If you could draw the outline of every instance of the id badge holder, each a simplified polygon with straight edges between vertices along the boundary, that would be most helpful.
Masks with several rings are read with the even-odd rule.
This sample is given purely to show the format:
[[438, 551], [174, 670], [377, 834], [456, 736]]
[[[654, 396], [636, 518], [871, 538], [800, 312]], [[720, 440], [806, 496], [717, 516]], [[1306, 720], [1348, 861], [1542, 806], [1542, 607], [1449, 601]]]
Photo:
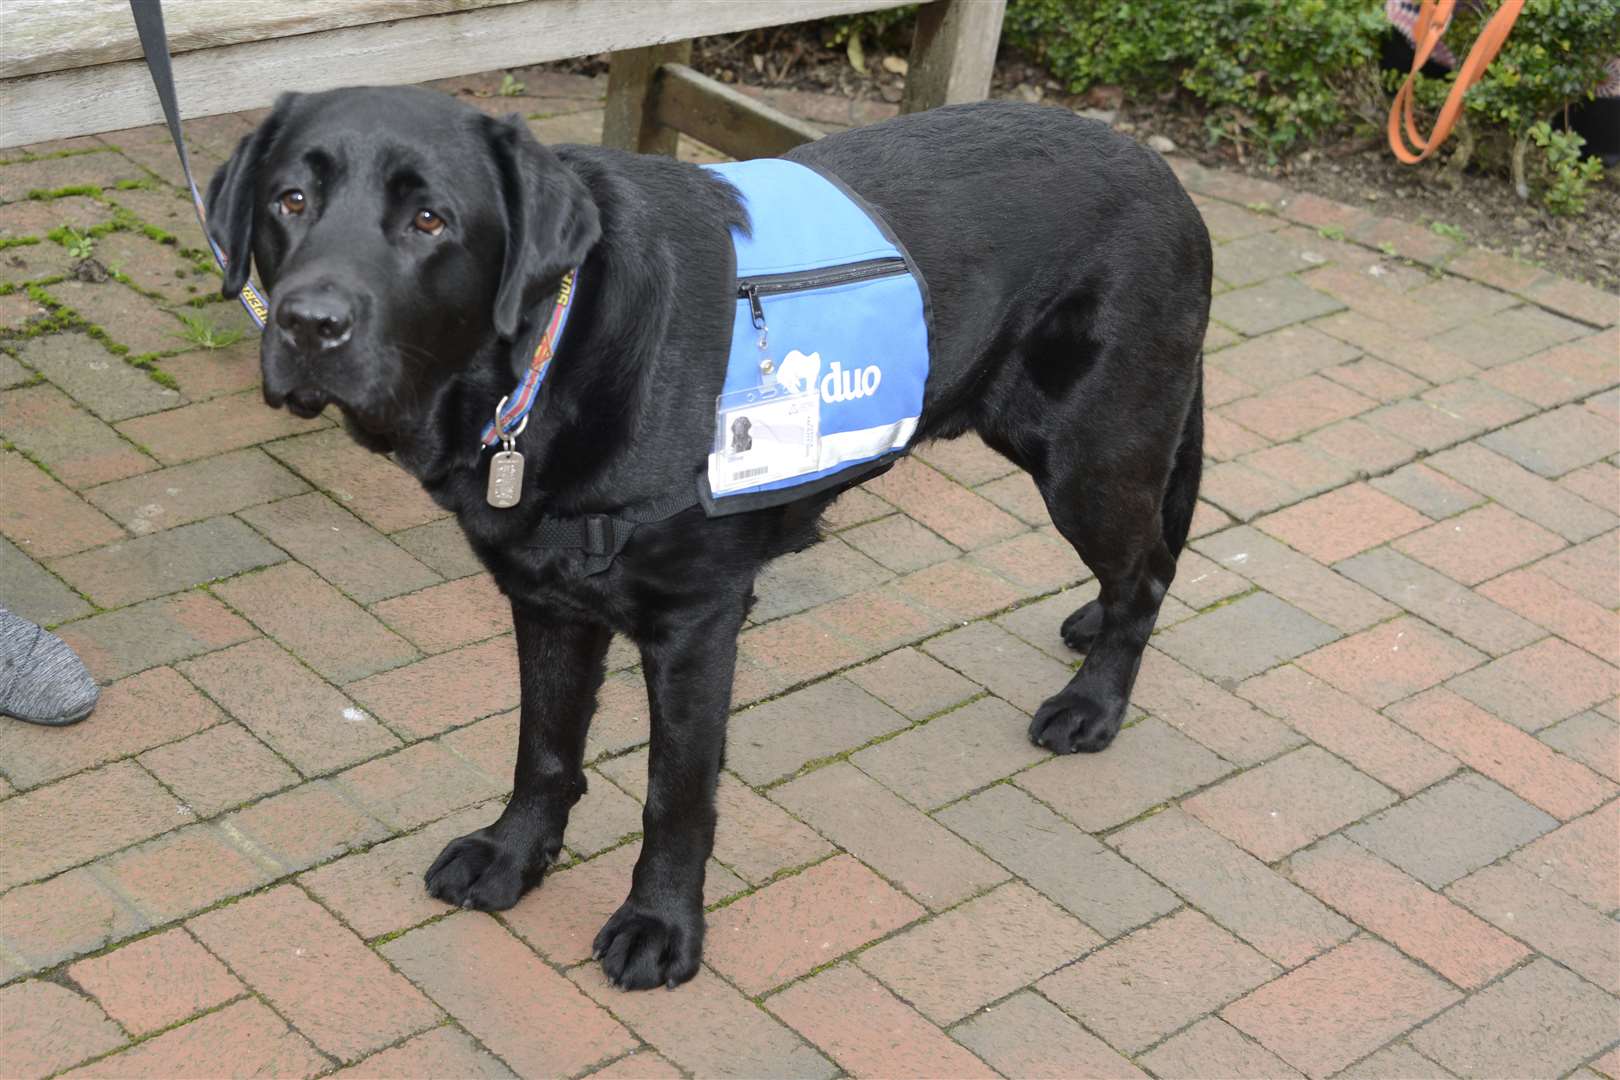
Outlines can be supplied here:
[[711, 469], [710, 486], [716, 496], [816, 471], [819, 458], [820, 396], [815, 390], [793, 394], [778, 385], [731, 392], [717, 397], [714, 457], [718, 469]]
[[820, 395], [813, 378], [791, 389], [777, 380], [777, 364], [767, 355], [768, 331], [759, 312], [755, 322], [758, 333], [760, 384], [717, 396], [715, 434], [709, 469], [710, 490], [719, 496], [817, 471], [820, 453]]

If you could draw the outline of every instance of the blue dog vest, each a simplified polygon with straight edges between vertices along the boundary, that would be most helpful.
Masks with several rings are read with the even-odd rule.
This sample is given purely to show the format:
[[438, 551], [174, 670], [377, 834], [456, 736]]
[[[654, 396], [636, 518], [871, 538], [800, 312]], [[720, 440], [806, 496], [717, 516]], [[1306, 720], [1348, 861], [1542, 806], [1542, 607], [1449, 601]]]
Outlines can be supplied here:
[[738, 189], [751, 220], [750, 232], [733, 231], [737, 292], [728, 366], [716, 409], [715, 438], [698, 492], [706, 512], [713, 516], [777, 505], [884, 470], [903, 452], [917, 429], [929, 367], [927, 299], [922, 276], [880, 217], [837, 180], [808, 167], [778, 158], [708, 166]]

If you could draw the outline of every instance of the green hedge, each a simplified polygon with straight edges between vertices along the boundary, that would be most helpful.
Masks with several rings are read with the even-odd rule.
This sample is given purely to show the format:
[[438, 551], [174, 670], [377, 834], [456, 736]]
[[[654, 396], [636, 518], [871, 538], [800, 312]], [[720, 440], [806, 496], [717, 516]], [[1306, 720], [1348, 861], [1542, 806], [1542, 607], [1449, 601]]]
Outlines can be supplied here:
[[1378, 38], [1386, 25], [1379, 6], [1342, 0], [1013, 0], [1008, 10], [1003, 39], [1039, 57], [1075, 93], [1102, 82], [1151, 91], [1180, 86], [1208, 107], [1207, 126], [1212, 139], [1241, 139], [1279, 150], [1345, 120], [1348, 109], [1334, 78], [1351, 69], [1368, 69], [1377, 63]]

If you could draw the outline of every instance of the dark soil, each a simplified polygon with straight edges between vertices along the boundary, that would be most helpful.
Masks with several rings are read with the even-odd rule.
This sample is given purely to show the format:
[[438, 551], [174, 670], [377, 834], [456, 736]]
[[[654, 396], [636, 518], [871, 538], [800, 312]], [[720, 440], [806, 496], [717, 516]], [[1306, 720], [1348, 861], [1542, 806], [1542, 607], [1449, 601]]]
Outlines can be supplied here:
[[[1098, 87], [1084, 95], [1070, 95], [1042, 68], [1004, 48], [991, 94], [1060, 105], [1112, 120], [1118, 129], [1144, 141], [1156, 135], [1170, 139], [1178, 152], [1204, 164], [1272, 179], [1295, 189], [1418, 223], [1454, 228], [1471, 244], [1530, 261], [1560, 274], [1620, 293], [1620, 169], [1613, 169], [1590, 192], [1586, 214], [1571, 219], [1554, 216], [1534, 202], [1520, 201], [1507, 177], [1474, 171], [1464, 173], [1454, 188], [1442, 179], [1440, 163], [1402, 166], [1391, 155], [1381, 133], [1348, 131], [1299, 149], [1283, 162], [1267, 162], [1229, 143], [1209, 144], [1197, 104], [1180, 97], [1131, 98], [1114, 87]], [[855, 69], [844, 45], [832, 45], [815, 25], [798, 25], [698, 40], [694, 50], [693, 66], [722, 81], [762, 87], [797, 89], [898, 102], [904, 89], [906, 42], [902, 39], [865, 45], [864, 72]], [[596, 75], [606, 70], [605, 57], [566, 62], [570, 70]]]
[[1210, 147], [1204, 139], [1202, 119], [1182, 101], [1124, 101], [1119, 118], [1140, 138], [1152, 133], [1170, 137], [1181, 153], [1209, 165], [1272, 179], [1291, 188], [1424, 225], [1442, 224], [1459, 230], [1469, 243], [1531, 262], [1556, 272], [1620, 294], [1620, 170], [1609, 169], [1603, 181], [1590, 188], [1584, 215], [1559, 218], [1533, 201], [1520, 201], [1509, 178], [1471, 170], [1464, 172], [1454, 188], [1442, 175], [1443, 161], [1402, 166], [1392, 155], [1382, 133], [1350, 133], [1304, 148], [1287, 160], [1275, 164], [1241, 157], [1230, 145]]

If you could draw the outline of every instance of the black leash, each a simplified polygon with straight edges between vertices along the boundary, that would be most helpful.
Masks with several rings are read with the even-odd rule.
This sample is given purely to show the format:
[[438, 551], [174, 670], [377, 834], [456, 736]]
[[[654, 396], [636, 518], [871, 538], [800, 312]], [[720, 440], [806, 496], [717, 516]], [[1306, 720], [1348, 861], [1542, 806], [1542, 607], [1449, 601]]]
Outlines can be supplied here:
[[[130, 0], [131, 13], [148, 67], [190, 192], [197, 218], [216, 261], [222, 271], [228, 267], [228, 258], [208, 233], [204, 203], [193, 177], [181, 127], [171, 63], [160, 0]], [[267, 320], [267, 303], [250, 280], [244, 285], [239, 298], [256, 326], [262, 330]]]

